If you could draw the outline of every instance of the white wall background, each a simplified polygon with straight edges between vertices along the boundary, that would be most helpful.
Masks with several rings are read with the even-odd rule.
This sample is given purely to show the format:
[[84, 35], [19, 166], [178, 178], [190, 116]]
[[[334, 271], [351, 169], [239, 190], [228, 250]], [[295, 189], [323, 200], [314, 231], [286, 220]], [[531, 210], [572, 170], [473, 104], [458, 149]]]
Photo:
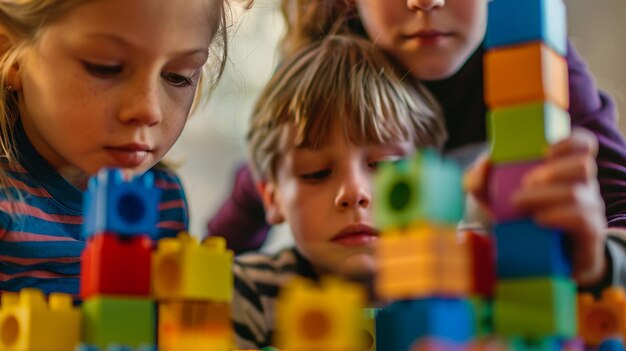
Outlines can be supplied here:
[[[237, 30], [231, 42], [230, 64], [223, 79], [208, 105], [192, 117], [181, 138], [167, 157], [183, 164], [179, 171], [186, 187], [191, 209], [191, 230], [194, 235], [203, 235], [209, 218], [216, 210], [231, 189], [235, 166], [245, 160], [245, 149], [244, 136], [250, 111], [258, 93], [269, 77], [276, 63], [275, 48], [283, 29], [282, 19], [278, 10], [279, 0], [256, 0], [253, 8], [241, 16]], [[626, 0], [565, 0], [568, 9], [570, 37], [580, 53], [586, 58], [599, 86], [607, 91], [616, 99], [620, 111], [626, 111], [626, 19]], [[621, 131], [626, 132], [626, 120], [620, 120]]]

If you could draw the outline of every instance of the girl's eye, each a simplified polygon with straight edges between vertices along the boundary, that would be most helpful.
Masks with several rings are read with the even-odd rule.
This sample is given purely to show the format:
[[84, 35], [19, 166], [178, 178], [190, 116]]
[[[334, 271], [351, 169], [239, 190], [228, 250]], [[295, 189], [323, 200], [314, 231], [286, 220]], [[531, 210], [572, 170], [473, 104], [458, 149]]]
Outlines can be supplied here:
[[331, 174], [331, 170], [329, 169], [324, 169], [322, 170], [310, 173], [302, 174], [301, 177], [303, 180], [312, 181], [317, 181], [325, 179], [327, 177]]
[[161, 75], [162, 78], [166, 80], [169, 84], [175, 87], [185, 87], [190, 86], [193, 84], [193, 80], [189, 77], [187, 77], [177, 74], [169, 72], [163, 72]]
[[104, 65], [96, 64], [85, 61], [82, 61], [83, 65], [86, 71], [93, 75], [97, 77], [104, 78], [109, 78], [115, 76], [123, 71], [123, 67], [120, 65]]

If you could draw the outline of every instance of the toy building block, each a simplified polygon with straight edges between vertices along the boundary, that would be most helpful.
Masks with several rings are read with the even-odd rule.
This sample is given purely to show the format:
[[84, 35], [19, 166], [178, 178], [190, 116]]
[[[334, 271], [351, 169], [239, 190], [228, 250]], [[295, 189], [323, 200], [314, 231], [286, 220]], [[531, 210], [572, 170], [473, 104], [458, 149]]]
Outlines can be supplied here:
[[156, 308], [154, 300], [143, 298], [132, 298], [106, 297], [96, 296], [85, 301], [82, 305], [83, 320], [82, 339], [85, 344], [97, 346], [102, 349], [114, 344], [135, 348], [145, 345], [156, 345]]
[[586, 345], [592, 347], [596, 347], [600, 345], [602, 341], [608, 338], [617, 336], [622, 338], [626, 338], [626, 295], [623, 288], [615, 286], [605, 289], [602, 293], [601, 299], [597, 300], [589, 293], [582, 293], [578, 295], [578, 322], [579, 334], [583, 339]]
[[566, 56], [567, 40], [567, 19], [565, 5], [562, 0], [526, 0], [522, 1], [512, 0], [491, 0], [488, 6], [488, 24], [485, 39], [485, 48], [491, 48], [519, 44], [534, 41], [541, 41], [545, 43], [562, 56]]
[[624, 351], [625, 349], [623, 341], [619, 338], [611, 338], [604, 340], [600, 345], [597, 351]]
[[175, 301], [160, 303], [158, 308], [159, 312], [158, 340], [159, 350], [164, 351], [193, 350], [228, 350], [232, 340], [230, 312], [230, 304], [221, 302], [217, 303], [207, 301]]
[[361, 288], [354, 284], [328, 278], [322, 281], [322, 285], [318, 287], [303, 279], [294, 279], [281, 290], [276, 309], [276, 343], [281, 350], [313, 351], [326, 350], [359, 351], [363, 350], [362, 345], [363, 338], [362, 333], [363, 320], [362, 311], [365, 295]]
[[32, 288], [25, 288], [18, 293], [2, 292], [0, 311], [0, 350], [7, 351], [37, 351], [64, 350], [71, 351], [80, 341], [80, 333], [81, 317], [80, 310], [72, 306], [72, 299], [70, 295], [52, 293], [49, 298], [47, 303], [42, 291]]
[[147, 235], [141, 236], [124, 237], [109, 233], [105, 233], [88, 238], [85, 250], [81, 255], [81, 266], [80, 295], [83, 300], [95, 295], [149, 296], [151, 285], [151, 240]]
[[475, 319], [475, 333], [478, 338], [482, 338], [487, 337], [493, 334], [493, 304], [491, 300], [484, 299], [479, 297], [470, 297], [468, 301], [472, 307], [473, 311], [473, 315]]
[[496, 261], [498, 278], [539, 277], [557, 276], [568, 277], [571, 272], [571, 266], [565, 246], [564, 235], [561, 231], [538, 226], [531, 219], [497, 224], [494, 228], [497, 257]]
[[364, 328], [365, 340], [363, 343], [363, 351], [376, 351], [376, 329], [375, 327], [376, 315], [380, 309], [374, 308], [365, 308], [363, 312], [364, 314]]
[[576, 309], [576, 289], [573, 281], [565, 278], [529, 278], [524, 279], [500, 280], [496, 286], [496, 298], [494, 304], [494, 325], [496, 333], [503, 336], [519, 336], [530, 339], [537, 339], [549, 335], [569, 339], [576, 335], [577, 320]]
[[131, 180], [124, 180], [121, 169], [103, 169], [97, 175], [89, 180], [88, 188], [84, 196], [84, 205], [85, 219], [83, 230], [85, 237], [107, 231], [116, 233], [120, 235], [154, 235], [159, 216], [158, 207], [160, 199], [160, 190], [154, 186], [154, 175], [148, 172]]
[[508, 350], [513, 351], [562, 351], [561, 345], [561, 341], [557, 338], [548, 336], [549, 337], [545, 337], [537, 339], [527, 339], [519, 337], [513, 337], [509, 339], [509, 345]]
[[567, 112], [553, 104], [547, 102], [522, 105], [509, 108], [488, 111], [488, 137], [490, 145], [491, 157], [492, 162], [496, 164], [518, 162], [534, 161], [544, 157], [551, 145], [569, 136], [570, 132], [570, 118]]
[[157, 351], [157, 348], [153, 345], [143, 345], [137, 348], [130, 347], [122, 345], [116, 344], [109, 345], [105, 350], [93, 345], [81, 344], [76, 347], [75, 351]]
[[404, 351], [417, 344], [424, 338], [433, 338], [453, 344], [463, 344], [471, 341], [475, 334], [474, 318], [471, 306], [468, 301], [461, 299], [427, 298], [429, 299], [395, 301], [385, 308], [380, 310], [377, 316], [376, 322], [377, 342], [376, 351]]
[[375, 197], [374, 208], [375, 220], [379, 228], [384, 229], [407, 226], [413, 223], [426, 220], [431, 222], [454, 225], [460, 221], [463, 215], [465, 198], [462, 187], [462, 172], [460, 168], [454, 161], [441, 158], [435, 151], [426, 149], [422, 151], [410, 160], [398, 163], [385, 164], [377, 174], [375, 180]]
[[380, 238], [375, 249], [376, 259], [379, 267], [375, 282], [375, 289], [378, 297], [384, 299], [405, 299], [425, 297], [434, 295], [443, 296], [466, 296], [470, 291], [471, 280], [469, 258], [469, 250], [466, 243], [456, 238], [455, 229], [423, 225], [388, 233]]
[[569, 105], [568, 80], [568, 68], [565, 59], [543, 44], [537, 42], [523, 45], [492, 50], [486, 53], [484, 58], [485, 102], [490, 109], [500, 108], [539, 101], [549, 100], [566, 111]]
[[232, 300], [234, 282], [232, 272], [233, 252], [226, 249], [225, 239], [221, 237], [209, 237], [202, 244], [185, 232], [179, 234], [177, 238], [167, 238], [159, 240], [157, 249], [153, 254], [153, 291], [157, 300], [210, 300], [216, 302], [228, 302]]
[[468, 350], [471, 346], [471, 342], [465, 343], [460, 343], [452, 342], [431, 337], [424, 337], [416, 342], [410, 347], [409, 351], [462, 351]]
[[541, 161], [532, 161], [528, 162], [497, 164], [493, 165], [490, 169], [488, 190], [489, 206], [496, 222], [501, 222], [517, 220], [527, 218], [527, 214], [522, 212], [515, 208], [512, 202], [512, 194], [521, 187], [522, 181], [526, 174], [541, 164]]
[[495, 287], [496, 275], [495, 240], [493, 236], [480, 234], [469, 231], [462, 233], [461, 240], [467, 243], [469, 250], [469, 260], [471, 267], [471, 286], [470, 290], [473, 295], [484, 297], [493, 297]]
[[420, 163], [413, 159], [403, 161], [396, 163], [384, 163], [376, 174], [374, 180], [375, 197], [376, 199], [373, 204], [374, 208], [374, 219], [378, 228], [383, 229], [406, 226], [420, 218], [422, 212], [421, 191], [420, 186], [421, 170]]

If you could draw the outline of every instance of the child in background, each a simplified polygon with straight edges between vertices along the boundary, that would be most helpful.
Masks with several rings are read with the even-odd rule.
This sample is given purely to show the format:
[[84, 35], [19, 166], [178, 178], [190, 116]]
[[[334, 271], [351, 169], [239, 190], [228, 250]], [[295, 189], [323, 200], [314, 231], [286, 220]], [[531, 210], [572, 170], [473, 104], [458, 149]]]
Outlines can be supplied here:
[[29, 0], [0, 2], [0, 91], [4, 92], [0, 105], [0, 141], [2, 149], [0, 203], [0, 290], [17, 291], [26, 287], [36, 287], [46, 292], [78, 293], [79, 257], [86, 240], [81, 236], [82, 216], [82, 197], [88, 178], [104, 167], [119, 167], [134, 175], [151, 170], [155, 176], [155, 183], [162, 191], [158, 237], [172, 236], [188, 227], [187, 203], [179, 178], [158, 163], [180, 135], [196, 98], [202, 94], [201, 80], [207, 59], [215, 54], [208, 82], [219, 79], [225, 59], [226, 21], [227, 0], [152, 0], [138, 1], [116, 0]]
[[248, 149], [269, 222], [273, 224], [287, 222], [294, 234], [295, 248], [287, 249], [275, 255], [251, 254], [239, 256], [235, 263], [235, 294], [232, 306], [237, 342], [240, 348], [258, 348], [269, 346], [272, 341], [275, 302], [279, 288], [293, 276], [302, 276], [315, 279], [323, 274], [371, 272], [373, 267], [372, 248], [378, 237], [378, 231], [373, 227], [371, 210], [372, 202], [371, 176], [380, 162], [406, 158], [419, 146], [442, 147], [446, 137], [443, 119], [435, 102], [425, 89], [398, 75], [380, 52], [369, 42], [358, 37], [330, 36], [307, 47], [282, 64], [263, 91], [253, 113], [248, 136]]
[[[487, 19], [487, 0], [283, 0], [283, 10], [287, 23], [287, 32], [282, 42], [282, 55], [287, 57], [301, 48], [334, 32], [352, 33], [370, 39], [394, 60], [398, 69], [421, 81], [441, 104], [449, 137], [444, 146], [444, 151], [461, 159], [467, 165], [486, 149], [486, 110], [483, 97], [483, 42]], [[581, 289], [599, 291], [608, 285], [626, 281], [625, 242], [618, 237], [626, 226], [626, 202], [622, 199], [626, 190], [626, 143], [615, 122], [615, 109], [611, 100], [597, 89], [583, 62], [569, 44], [566, 58], [569, 68], [570, 114], [574, 132], [570, 138], [552, 148], [545, 165], [528, 174], [526, 185], [517, 196], [517, 204], [524, 209], [540, 224], [560, 227], [571, 234], [575, 277]], [[238, 172], [233, 193], [209, 224], [209, 234], [224, 235], [233, 249], [243, 251], [256, 247], [264, 242], [268, 226], [263, 215], [259, 194], [255, 192], [249, 168], [243, 167]], [[485, 182], [484, 171], [489, 167], [483, 159], [468, 176], [469, 189], [481, 199]]]

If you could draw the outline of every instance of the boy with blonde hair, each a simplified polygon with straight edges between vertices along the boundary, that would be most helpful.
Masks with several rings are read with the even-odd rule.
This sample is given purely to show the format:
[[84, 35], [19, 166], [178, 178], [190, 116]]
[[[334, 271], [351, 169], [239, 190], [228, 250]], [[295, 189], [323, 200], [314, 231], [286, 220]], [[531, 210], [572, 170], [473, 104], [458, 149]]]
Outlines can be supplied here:
[[370, 41], [349, 36], [329, 36], [300, 51], [281, 65], [262, 93], [253, 113], [248, 136], [249, 152], [269, 224], [287, 222], [294, 237], [295, 247], [270, 255], [256, 253], [238, 257], [235, 266], [235, 296], [233, 315], [238, 346], [242, 348], [260, 348], [271, 345], [273, 335], [275, 302], [281, 286], [296, 275], [316, 279], [321, 275], [371, 272], [374, 268], [372, 249], [379, 235], [372, 222], [372, 194], [371, 177], [380, 162], [407, 158], [418, 146], [441, 148], [447, 137], [443, 118], [436, 102], [423, 87], [406, 77], [400, 76]]

